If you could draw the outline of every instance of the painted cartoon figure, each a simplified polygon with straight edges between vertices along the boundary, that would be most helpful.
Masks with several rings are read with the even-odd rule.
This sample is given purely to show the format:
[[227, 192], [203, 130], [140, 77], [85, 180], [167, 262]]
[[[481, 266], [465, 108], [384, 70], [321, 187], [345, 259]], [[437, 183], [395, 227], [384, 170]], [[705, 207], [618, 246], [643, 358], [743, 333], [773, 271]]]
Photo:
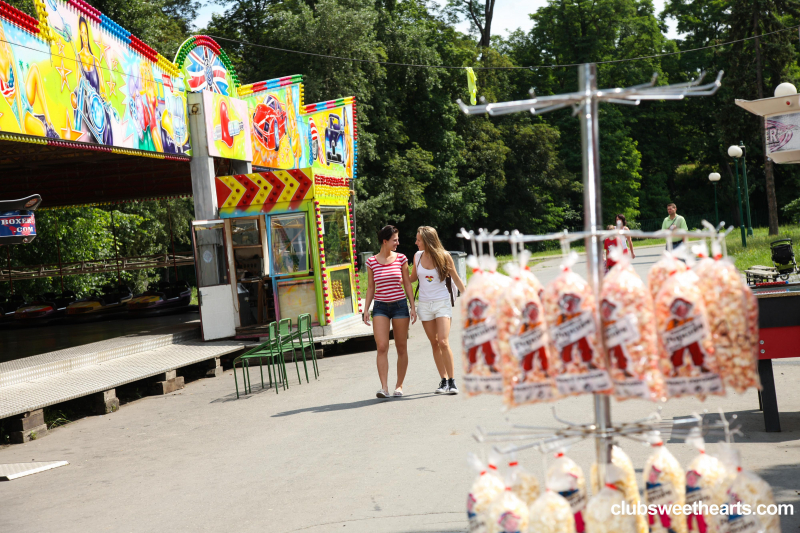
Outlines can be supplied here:
[[[543, 326], [543, 322], [541, 318], [541, 310], [537, 304], [529, 302], [522, 311], [522, 323], [518, 335], [521, 335], [527, 332]], [[534, 364], [537, 359], [539, 363], [538, 369], [547, 373], [548, 367], [548, 360], [545, 346], [541, 345], [529, 353], [524, 355], [522, 359], [522, 363], [523, 369], [526, 373], [534, 369]]]
[[50, 119], [42, 83], [42, 78], [36, 65], [29, 65], [15, 59], [12, 46], [4, 31], [4, 24], [0, 23], [0, 93], [12, 110], [22, 133], [37, 136], [55, 139], [60, 138]]
[[91, 135], [98, 144], [113, 145], [113, 136], [111, 124], [111, 116], [119, 120], [116, 111], [107, 99], [105, 84], [100, 66], [102, 59], [98, 60], [94, 53], [89, 33], [88, 21], [81, 15], [78, 22], [79, 42], [79, 49], [77, 53], [80, 76], [78, 83], [71, 97], [71, 101], [74, 112], [75, 129], [81, 129], [85, 125]]
[[[689, 470], [686, 474], [686, 489], [687, 501], [688, 503], [690, 494], [695, 493], [699, 493], [701, 490], [700, 483], [701, 475], [694, 470]], [[687, 516], [687, 523], [688, 531], [694, 531], [693, 520], [696, 524], [698, 533], [707, 533], [708, 527], [706, 523], [705, 518], [702, 514], [689, 513]]]
[[[680, 368], [684, 363], [684, 353], [688, 350], [694, 366], [700, 369], [701, 372], [706, 373], [710, 371], [704, 367], [705, 354], [698, 340], [686, 346], [679, 348], [670, 354], [671, 362], [673, 366], [673, 375], [677, 376]], [[692, 312], [694, 304], [682, 298], [676, 298], [670, 306], [670, 311], [673, 317], [669, 322], [667, 326], [668, 331], [689, 323], [696, 319]]]
[[[625, 377], [635, 377], [627, 370], [630, 357], [624, 344], [619, 344], [610, 348], [609, 353], [609, 359], [612, 363], [616, 361], [615, 366], [622, 371]], [[605, 299], [601, 302], [600, 311], [604, 327], [614, 324], [618, 318], [616, 316], [617, 306], [608, 300]]]
[[[561, 359], [565, 363], [571, 363], [573, 354], [577, 351], [577, 354], [581, 361], [587, 365], [589, 369], [597, 368], [592, 364], [593, 350], [586, 337], [581, 337], [580, 339], [563, 347], [560, 354]], [[557, 322], [558, 325], [563, 324], [578, 317], [582, 314], [580, 309], [581, 297], [574, 294], [567, 293], [561, 296], [558, 302], [561, 313], [558, 317]]]
[[[472, 371], [472, 367], [478, 362], [479, 350], [483, 355], [487, 367], [488, 365], [493, 373], [498, 371], [494, 366], [497, 356], [492, 345], [492, 341], [490, 340], [482, 344], [468, 349], [468, 356], [469, 366], [468, 373]], [[485, 313], [488, 306], [486, 303], [478, 299], [474, 299], [468, 304], [467, 311], [468, 318], [465, 324], [465, 329], [482, 323], [486, 320]]]
[[[662, 511], [662, 507], [658, 506], [655, 514], [648, 513], [648, 519], [651, 530], [655, 522], [655, 516], [657, 515], [663, 528], [667, 530], [670, 533], [675, 533], [671, 526], [671, 519], [669, 515]], [[658, 468], [652, 466], [647, 479], [645, 488], [647, 491], [663, 486], [659, 479], [661, 472]]]

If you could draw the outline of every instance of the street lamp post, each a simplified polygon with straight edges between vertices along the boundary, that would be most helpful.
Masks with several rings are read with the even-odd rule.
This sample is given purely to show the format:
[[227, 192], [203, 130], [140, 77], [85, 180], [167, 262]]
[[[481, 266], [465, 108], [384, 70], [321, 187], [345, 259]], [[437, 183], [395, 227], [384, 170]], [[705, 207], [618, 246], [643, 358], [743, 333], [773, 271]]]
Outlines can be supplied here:
[[743, 153], [742, 149], [738, 145], [733, 145], [728, 148], [728, 155], [733, 158], [734, 158], [736, 170], [736, 179], [738, 203], [742, 243], [743, 247], [747, 247], [746, 240], [746, 234], [744, 222], [744, 215], [742, 207], [741, 189], [739, 175], [738, 162]]
[[717, 227], [719, 224], [719, 220], [717, 198], [717, 183], [721, 177], [719, 173], [713, 172], [715, 173], [710, 173], [708, 177], [709, 181], [711, 181], [714, 186], [715, 208], [715, 213], [716, 223]]
[[742, 160], [743, 186], [745, 194], [745, 200], [747, 220], [747, 235], [753, 237], [753, 232], [751, 218], [750, 208], [749, 203], [749, 191], [747, 179], [745, 158], [746, 160], [746, 148], [741, 140], [739, 147], [740, 147], [743, 153]]

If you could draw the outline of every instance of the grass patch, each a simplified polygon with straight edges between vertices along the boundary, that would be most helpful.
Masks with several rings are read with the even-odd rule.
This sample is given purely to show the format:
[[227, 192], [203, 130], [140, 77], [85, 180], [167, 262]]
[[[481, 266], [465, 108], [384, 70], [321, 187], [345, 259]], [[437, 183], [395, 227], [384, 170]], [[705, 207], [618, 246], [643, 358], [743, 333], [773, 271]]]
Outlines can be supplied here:
[[748, 269], [754, 265], [773, 266], [771, 257], [770, 242], [783, 238], [792, 238], [794, 243], [800, 242], [800, 226], [779, 226], [779, 235], [775, 236], [768, 235], [768, 228], [754, 228], [754, 236], [747, 236], [747, 248], [742, 247], [741, 234], [738, 228], [729, 234], [726, 241], [729, 256], [734, 259], [736, 267], [741, 271]]

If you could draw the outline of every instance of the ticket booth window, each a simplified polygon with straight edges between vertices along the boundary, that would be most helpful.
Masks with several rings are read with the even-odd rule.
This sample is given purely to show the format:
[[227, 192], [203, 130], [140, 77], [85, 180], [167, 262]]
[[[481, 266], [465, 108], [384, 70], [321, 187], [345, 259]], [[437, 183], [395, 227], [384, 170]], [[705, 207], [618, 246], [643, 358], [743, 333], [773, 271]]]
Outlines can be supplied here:
[[[231, 239], [233, 246], [236, 274], [236, 280], [263, 278], [267, 273], [264, 262], [261, 232], [259, 225], [259, 218], [237, 218], [231, 220]], [[263, 217], [260, 222], [263, 223]]]
[[350, 268], [345, 268], [339, 270], [331, 271], [330, 274], [333, 305], [333, 309], [334, 321], [354, 314], [354, 303]]
[[301, 213], [282, 215], [275, 215], [270, 217], [270, 252], [272, 264], [272, 275], [277, 276], [303, 273], [309, 271], [309, 263], [306, 224], [306, 213]]
[[323, 243], [326, 256], [326, 262], [329, 267], [351, 263], [350, 257], [349, 240], [349, 226], [347, 213], [345, 207], [326, 207], [321, 209]]

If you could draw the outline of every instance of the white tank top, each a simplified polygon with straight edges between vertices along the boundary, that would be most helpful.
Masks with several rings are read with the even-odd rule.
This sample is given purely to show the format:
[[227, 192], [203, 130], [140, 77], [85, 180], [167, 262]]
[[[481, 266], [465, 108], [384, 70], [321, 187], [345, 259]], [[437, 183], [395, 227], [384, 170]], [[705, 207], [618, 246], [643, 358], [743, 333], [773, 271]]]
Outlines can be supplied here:
[[422, 266], [421, 259], [423, 252], [417, 252], [415, 255], [415, 263], [417, 266], [417, 270], [419, 285], [419, 302], [427, 301], [450, 300], [450, 294], [447, 288], [444, 280], [441, 280], [436, 269], [427, 269]]

